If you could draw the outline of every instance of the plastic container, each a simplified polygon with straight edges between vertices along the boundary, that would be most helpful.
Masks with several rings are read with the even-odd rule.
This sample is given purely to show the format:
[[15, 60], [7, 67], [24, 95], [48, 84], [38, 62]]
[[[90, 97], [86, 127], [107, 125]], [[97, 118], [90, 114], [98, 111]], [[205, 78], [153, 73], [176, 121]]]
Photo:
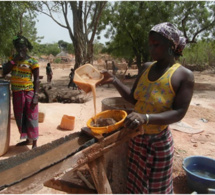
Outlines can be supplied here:
[[63, 115], [60, 126], [61, 129], [68, 130], [73, 130], [75, 125], [75, 117], [73, 116]]
[[134, 109], [134, 105], [131, 104], [125, 100], [121, 97], [110, 97], [112, 98], [107, 98], [102, 100], [102, 111], [109, 110], [125, 110], [128, 114], [131, 113]]
[[210, 157], [198, 156], [192, 156], [185, 158], [183, 162], [183, 169], [184, 169], [186, 173], [188, 186], [194, 191], [199, 192], [197, 193], [202, 193], [206, 194], [210, 188], [215, 189], [215, 159], [209, 158]]
[[[126, 111], [122, 110], [107, 110], [99, 113], [95, 116], [91, 118], [87, 121], [87, 127], [90, 128], [93, 133], [98, 134], [109, 133], [113, 131], [118, 129], [123, 126], [123, 123], [127, 115]], [[101, 127], [93, 127], [91, 123], [96, 120], [94, 119], [100, 118], [98, 117], [105, 118], [112, 118], [118, 122], [113, 125]]]
[[91, 91], [91, 85], [88, 83], [93, 83], [95, 84], [102, 80], [104, 78], [103, 74], [102, 74], [95, 68], [90, 64], [86, 64], [82, 66], [75, 70], [74, 80], [73, 80], [76, 84], [81, 89], [87, 93]]
[[9, 147], [10, 137], [10, 88], [10, 84], [8, 81], [0, 80], [0, 156], [1, 156], [7, 152]]
[[45, 113], [41, 112], [37, 113], [39, 114], [38, 121], [39, 123], [43, 123], [45, 118]]

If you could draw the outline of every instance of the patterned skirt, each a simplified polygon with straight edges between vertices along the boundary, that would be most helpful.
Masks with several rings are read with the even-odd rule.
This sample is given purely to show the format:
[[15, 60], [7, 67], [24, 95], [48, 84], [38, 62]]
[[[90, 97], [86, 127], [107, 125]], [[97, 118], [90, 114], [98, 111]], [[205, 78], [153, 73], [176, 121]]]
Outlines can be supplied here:
[[134, 194], [169, 194], [173, 193], [173, 189], [172, 170], [174, 149], [172, 136], [169, 127], [167, 129], [156, 135], [140, 135], [132, 139], [129, 144], [128, 168], [127, 189], [127, 193]]
[[17, 92], [13, 92], [13, 106], [14, 114], [16, 121], [20, 134], [20, 139], [37, 140], [38, 138], [38, 105], [35, 106], [33, 110], [31, 107], [31, 103], [33, 98], [34, 92], [32, 91], [19, 91]]

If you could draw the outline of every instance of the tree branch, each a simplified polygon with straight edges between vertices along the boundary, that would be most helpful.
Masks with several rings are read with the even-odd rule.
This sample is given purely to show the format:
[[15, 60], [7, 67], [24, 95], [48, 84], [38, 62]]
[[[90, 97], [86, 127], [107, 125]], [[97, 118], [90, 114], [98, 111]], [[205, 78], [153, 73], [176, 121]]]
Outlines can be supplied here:
[[41, 10], [37, 10], [40, 12], [48, 16], [49, 17], [56, 23], [60, 26], [64, 28], [68, 29], [67, 26], [63, 25], [55, 19], [53, 15], [52, 14], [51, 8], [49, 6], [47, 2], [43, 2], [43, 5], [46, 5], [47, 8], [49, 13], [47, 13]]
[[99, 2], [99, 6], [98, 13], [97, 17], [95, 18], [93, 27], [92, 34], [90, 41], [91, 42], [93, 42], [96, 32], [97, 27], [99, 23], [99, 20], [101, 16], [103, 10], [107, 2]]
[[215, 19], [213, 22], [208, 25], [207, 25], [195, 33], [191, 41], [187, 42], [190, 43], [196, 43], [195, 39], [198, 35], [199, 34], [205, 30], [211, 27], [214, 27], [215, 21]]
[[185, 25], [186, 27], [186, 22], [189, 16], [189, 14], [193, 8], [192, 6], [188, 8], [184, 17], [182, 20], [182, 27], [184, 35], [187, 40], [188, 43], [189, 40], [187, 35]]
[[[73, 41], [74, 40], [74, 36], [71, 28], [68, 20], [68, 14], [67, 16], [68, 12], [68, 3], [66, 2], [62, 2], [61, 5], [63, 12], [64, 17], [67, 28], [69, 32], [70, 37]], [[65, 5], [65, 9], [64, 7]]]

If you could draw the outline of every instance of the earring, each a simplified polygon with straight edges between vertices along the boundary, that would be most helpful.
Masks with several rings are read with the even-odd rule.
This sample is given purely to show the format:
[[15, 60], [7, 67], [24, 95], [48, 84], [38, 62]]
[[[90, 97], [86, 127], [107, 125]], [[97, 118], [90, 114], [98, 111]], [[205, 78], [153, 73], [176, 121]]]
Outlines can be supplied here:
[[169, 47], [168, 49], [168, 53], [171, 57], [173, 55], [173, 51], [171, 47]]

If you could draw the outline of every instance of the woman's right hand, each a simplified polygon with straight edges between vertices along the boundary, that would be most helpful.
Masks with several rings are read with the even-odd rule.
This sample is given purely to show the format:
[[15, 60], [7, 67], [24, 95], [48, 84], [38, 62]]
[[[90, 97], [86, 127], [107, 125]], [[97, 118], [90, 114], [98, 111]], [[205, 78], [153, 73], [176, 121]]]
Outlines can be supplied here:
[[103, 80], [98, 83], [98, 85], [101, 85], [108, 84], [112, 83], [114, 79], [114, 75], [109, 72], [106, 70], [105, 70], [100, 73], [104, 75], [104, 76]]

